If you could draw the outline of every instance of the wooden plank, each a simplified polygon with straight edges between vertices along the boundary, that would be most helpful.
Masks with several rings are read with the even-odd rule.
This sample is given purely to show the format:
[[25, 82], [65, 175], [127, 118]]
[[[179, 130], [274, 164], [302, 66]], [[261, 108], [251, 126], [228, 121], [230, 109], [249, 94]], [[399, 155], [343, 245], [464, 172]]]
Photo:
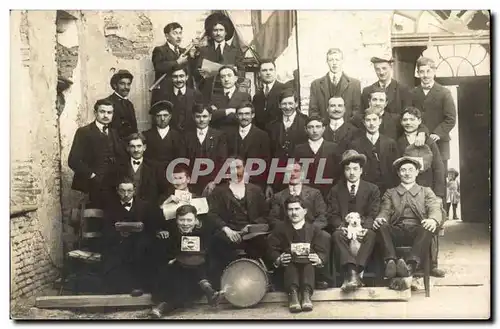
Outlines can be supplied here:
[[[46, 296], [36, 298], [35, 306], [39, 308], [71, 308], [102, 307], [137, 306], [148, 306], [152, 305], [150, 293], [139, 297], [133, 297], [124, 293], [123, 295], [87, 295], [65, 296]], [[325, 290], [318, 290], [313, 293], [312, 300], [316, 302], [321, 301], [339, 301], [343, 300], [376, 301], [396, 301], [394, 300], [406, 301], [411, 298], [411, 290], [400, 291], [396, 291], [383, 287], [364, 287], [352, 293], [346, 294], [338, 288], [332, 288]], [[282, 292], [269, 292], [260, 303], [286, 303], [288, 299], [286, 294]], [[206, 299], [203, 298], [195, 304], [206, 304]], [[227, 304], [228, 302], [224, 300], [220, 304]]]

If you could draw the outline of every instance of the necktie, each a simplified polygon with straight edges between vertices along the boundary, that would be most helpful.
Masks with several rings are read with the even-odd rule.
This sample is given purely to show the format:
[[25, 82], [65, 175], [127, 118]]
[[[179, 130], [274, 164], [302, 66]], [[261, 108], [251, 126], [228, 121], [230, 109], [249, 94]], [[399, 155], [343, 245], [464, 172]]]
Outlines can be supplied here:
[[180, 54], [179, 47], [175, 47], [175, 52], [178, 57]]
[[427, 91], [431, 89], [431, 87], [427, 85], [422, 85], [422, 89], [424, 90], [428, 90]]
[[353, 199], [354, 198], [356, 193], [354, 192], [356, 192], [355, 189], [355, 184], [352, 184], [350, 188], [350, 195]]
[[124, 203], [123, 206], [126, 207], [131, 207], [131, 202], [127, 202], [129, 203]]
[[335, 87], [338, 83], [338, 80], [336, 76], [334, 75], [332, 79], [332, 82]]
[[265, 97], [267, 97], [269, 93], [270, 89], [269, 91], [269, 85], [267, 84], [265, 84], [264, 93]]
[[133, 161], [133, 164], [135, 165], [139, 165], [142, 163], [139, 161]]
[[216, 60], [218, 63], [222, 63], [223, 59], [222, 54], [221, 45], [220, 42], [217, 46], [216, 51]]
[[104, 125], [103, 128], [103, 132], [104, 134], [108, 135], [108, 125]]
[[230, 98], [229, 94], [230, 96], [230, 92], [226, 92], [225, 95], [226, 98], [229, 103]]

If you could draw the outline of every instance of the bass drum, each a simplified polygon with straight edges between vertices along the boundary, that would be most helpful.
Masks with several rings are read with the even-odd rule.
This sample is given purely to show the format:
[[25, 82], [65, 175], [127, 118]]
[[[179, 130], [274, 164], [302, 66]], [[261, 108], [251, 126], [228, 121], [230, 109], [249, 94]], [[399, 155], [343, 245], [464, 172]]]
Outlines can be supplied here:
[[221, 278], [221, 289], [224, 293], [225, 299], [234, 306], [242, 308], [254, 306], [260, 302], [264, 297], [267, 291], [269, 283], [267, 272], [261, 263], [252, 259], [242, 258], [230, 263], [225, 269]]

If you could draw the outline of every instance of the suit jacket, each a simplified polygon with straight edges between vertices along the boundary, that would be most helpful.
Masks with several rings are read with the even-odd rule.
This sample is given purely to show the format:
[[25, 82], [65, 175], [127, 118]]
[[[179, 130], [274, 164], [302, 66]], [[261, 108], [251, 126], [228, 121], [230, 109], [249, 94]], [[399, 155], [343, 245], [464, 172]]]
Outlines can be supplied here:
[[[203, 78], [198, 72], [197, 68], [201, 68], [203, 59], [209, 60], [213, 62], [217, 62], [217, 55], [215, 46], [213, 42], [208, 42], [210, 43], [206, 46], [199, 48], [199, 55], [196, 60], [196, 70], [193, 70], [193, 75], [198, 84], [198, 88], [202, 93], [205, 99], [210, 100], [214, 90], [214, 86], [218, 80], [217, 84], [220, 84], [220, 80], [218, 79], [218, 75], [213, 77]], [[233, 65], [237, 66], [239, 77], [244, 77], [244, 66], [242, 60], [244, 56], [240, 48], [226, 42], [222, 55], [223, 59], [220, 64], [226, 65]]]
[[450, 149], [449, 144], [450, 138], [449, 134], [456, 123], [456, 110], [451, 93], [448, 89], [435, 82], [433, 86], [426, 96], [421, 86], [417, 86], [411, 91], [412, 103], [413, 106], [418, 108], [422, 113], [422, 121], [427, 127], [430, 133], [438, 135], [440, 139], [437, 144], [444, 160], [449, 160], [450, 156]]
[[371, 170], [377, 165], [377, 158], [373, 154], [373, 150], [374, 146], [364, 132], [364, 134], [358, 136], [353, 140], [349, 146], [349, 148], [358, 151], [358, 153], [363, 154], [367, 157], [367, 162], [364, 167], [362, 176], [364, 180], [377, 184], [382, 191], [388, 188], [395, 187], [398, 183], [398, 178], [392, 166], [393, 162], [399, 157], [396, 142], [392, 139], [381, 134], [379, 134], [379, 139], [377, 142], [379, 145], [378, 161], [380, 166], [381, 177], [376, 177]]
[[[316, 176], [318, 175], [318, 179], [333, 179], [333, 184], [335, 184], [340, 175], [340, 159], [339, 148], [336, 143], [324, 140], [317, 153], [315, 155], [310, 147], [308, 142], [296, 146], [294, 152], [294, 158], [298, 160], [304, 158], [315, 159], [309, 166], [307, 174], [307, 179], [309, 179], [309, 186], [320, 190], [323, 196], [326, 196], [331, 184], [315, 183]], [[326, 159], [325, 167], [322, 175], [318, 172], [320, 161], [320, 159]]]
[[92, 173], [96, 173], [96, 179], [109, 187], [113, 187], [116, 183], [117, 178], [117, 164], [127, 157], [125, 148], [120, 139], [117, 132], [112, 128], [108, 128], [108, 136], [102, 133], [96, 125], [94, 121], [88, 125], [78, 128], [75, 134], [68, 159], [68, 165], [75, 172], [72, 184], [72, 189], [84, 192], [89, 192], [90, 184], [90, 177]]
[[[354, 78], [348, 76], [343, 72], [338, 85], [339, 94], [343, 99], [345, 103], [345, 107], [346, 111], [344, 116], [345, 120], [350, 120], [353, 115], [360, 112], [361, 108], [361, 88], [360, 81]], [[329, 76], [327, 73], [326, 75], [313, 81], [310, 88], [309, 113], [310, 115], [314, 113], [319, 115], [326, 119], [329, 117], [327, 112], [329, 97], [330, 99], [329, 82]]]
[[[394, 79], [392, 79], [390, 83], [386, 88], [387, 102], [386, 111], [397, 114], [400, 114], [406, 107], [411, 105], [410, 89], [406, 86]], [[362, 98], [361, 102], [362, 106], [361, 109], [364, 110], [369, 107], [369, 100], [370, 94], [374, 89], [379, 87], [379, 80], [371, 85], [364, 88], [362, 94]]]
[[342, 154], [346, 149], [347, 151], [348, 146], [356, 136], [360, 134], [361, 130], [349, 122], [344, 122], [334, 133], [329, 124], [327, 124], [323, 137], [325, 140], [337, 143], [339, 147], [339, 154]]
[[306, 143], [308, 138], [305, 128], [307, 117], [298, 111], [289, 129], [285, 130], [282, 117], [276, 119], [268, 124], [266, 128], [267, 133], [268, 133], [271, 145], [271, 154], [273, 158], [287, 159], [293, 156], [293, 151], [296, 145]]
[[[326, 211], [326, 205], [320, 191], [303, 184], [300, 196], [302, 198], [307, 209], [306, 217], [306, 221], [311, 223], [323, 230], [327, 226]], [[273, 195], [271, 202], [271, 209], [269, 215], [269, 221], [275, 225], [279, 222], [283, 222], [287, 220], [288, 216], [285, 206], [285, 202], [290, 196], [290, 190], [287, 188], [282, 191]]]
[[172, 113], [172, 118], [170, 124], [170, 126], [180, 131], [184, 131], [190, 129], [195, 129], [195, 123], [192, 109], [194, 104], [198, 103], [199, 104], [203, 103], [202, 94], [198, 91], [188, 87], [186, 87], [186, 91], [184, 95], [179, 97], [174, 94], [173, 86], [167, 90], [162, 92], [160, 97], [171, 102], [174, 106]]
[[413, 210], [420, 220], [432, 218], [436, 220], [439, 227], [443, 221], [440, 202], [430, 187], [423, 187], [417, 184], [416, 184], [408, 191], [401, 185], [391, 189], [387, 190], [383, 196], [379, 214], [375, 217], [385, 218], [391, 226], [398, 223], [404, 211], [403, 197], [408, 193], [409, 201], [408, 205]]
[[105, 98], [113, 103], [113, 118], [110, 127], [116, 129], [120, 138], [124, 139], [131, 134], [138, 132], [137, 125], [137, 121], [134, 106], [130, 100], [121, 98], [115, 92], [109, 96]]
[[[362, 226], [365, 228], [372, 228], [374, 220], [380, 209], [380, 191], [376, 185], [360, 179], [360, 183], [356, 195], [356, 211], [360, 214], [362, 221]], [[350, 194], [348, 189], [346, 180], [341, 180], [336, 185], [331, 188], [327, 198], [327, 207], [328, 221], [330, 226], [335, 229], [345, 224], [345, 218], [349, 212], [348, 203], [350, 198]]]
[[264, 93], [263, 89], [259, 89], [254, 96], [252, 101], [255, 109], [255, 116], [254, 121], [256, 126], [265, 131], [267, 125], [274, 120], [278, 120], [282, 117], [282, 113], [279, 107], [279, 98], [280, 94], [284, 88], [284, 84], [276, 80], [273, 86], [266, 97]]
[[[156, 167], [150, 163], [144, 158], [138, 170], [140, 170], [140, 184], [136, 189], [135, 197], [139, 199], [148, 201], [153, 204], [157, 204], [159, 195], [164, 187], [160, 184], [161, 180], [157, 176], [157, 172]], [[120, 177], [126, 176], [130, 176], [133, 171], [130, 158], [128, 158], [119, 165], [119, 173]]]
[[225, 110], [229, 108], [237, 109], [242, 103], [247, 101], [251, 101], [251, 97], [248, 93], [239, 91], [240, 90], [236, 89], [229, 100], [225, 95], [221, 94], [214, 94], [210, 103], [217, 108], [212, 114], [211, 127], [225, 131], [229, 128], [238, 126], [238, 121], [236, 115], [232, 113], [226, 116]]
[[[291, 253], [291, 242], [292, 244], [295, 229], [293, 227], [290, 221], [287, 219], [286, 221], [278, 223], [271, 233], [268, 238], [268, 255], [269, 259], [274, 261], [284, 252]], [[317, 253], [323, 264], [326, 265], [329, 259], [330, 243], [329, 235], [324, 232], [318, 227], [306, 221], [304, 225], [305, 235], [305, 239], [304, 243], [311, 243], [310, 253]]]
[[[229, 183], [222, 183], [216, 187], [208, 197], [208, 203], [211, 211], [219, 216], [223, 222], [222, 226], [227, 226], [234, 230], [241, 230], [244, 226], [234, 221], [234, 213], [240, 206], [234, 197], [232, 192], [229, 187]], [[268, 221], [266, 217], [268, 212], [268, 206], [266, 203], [265, 197], [260, 187], [251, 183], [247, 183], [245, 192], [246, 204], [246, 210], [248, 214], [249, 222], [245, 224], [268, 224]]]
[[[155, 72], [155, 81], [159, 79], [164, 73], [166, 76], [158, 86], [157, 88], [152, 91], [152, 96], [151, 105], [160, 100], [163, 100], [168, 92], [172, 87], [172, 82], [171, 78], [172, 72], [173, 67], [177, 65], [177, 60], [179, 56], [169, 47], [168, 43], [163, 44], [165, 45], [154, 47], [152, 54], [152, 61]], [[186, 50], [182, 48], [179, 48], [180, 54]]]
[[[446, 176], [444, 164], [439, 150], [435, 142], [431, 139], [427, 137], [425, 144], [428, 145], [432, 152], [432, 160], [431, 167], [424, 172], [420, 172], [417, 178], [417, 183], [422, 186], [432, 188], [433, 192], [439, 197], [444, 198], [446, 194], [446, 189], [445, 176]], [[407, 140], [405, 134], [397, 140], [398, 155], [402, 157], [407, 147], [410, 145]]]

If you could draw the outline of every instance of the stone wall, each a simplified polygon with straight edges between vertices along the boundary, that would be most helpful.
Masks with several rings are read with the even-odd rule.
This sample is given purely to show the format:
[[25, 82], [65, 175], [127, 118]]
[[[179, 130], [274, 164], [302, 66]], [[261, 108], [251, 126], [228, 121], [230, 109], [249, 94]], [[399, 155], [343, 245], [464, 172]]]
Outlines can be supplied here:
[[36, 209], [27, 215], [11, 217], [11, 298], [16, 298], [35, 293], [54, 279], [57, 272], [55, 267], [62, 265], [60, 178], [60, 148], [56, 107], [57, 69], [55, 59], [56, 48], [55, 37], [55, 11], [11, 11], [11, 158], [11, 182], [10, 199], [11, 211], [27, 208]]

